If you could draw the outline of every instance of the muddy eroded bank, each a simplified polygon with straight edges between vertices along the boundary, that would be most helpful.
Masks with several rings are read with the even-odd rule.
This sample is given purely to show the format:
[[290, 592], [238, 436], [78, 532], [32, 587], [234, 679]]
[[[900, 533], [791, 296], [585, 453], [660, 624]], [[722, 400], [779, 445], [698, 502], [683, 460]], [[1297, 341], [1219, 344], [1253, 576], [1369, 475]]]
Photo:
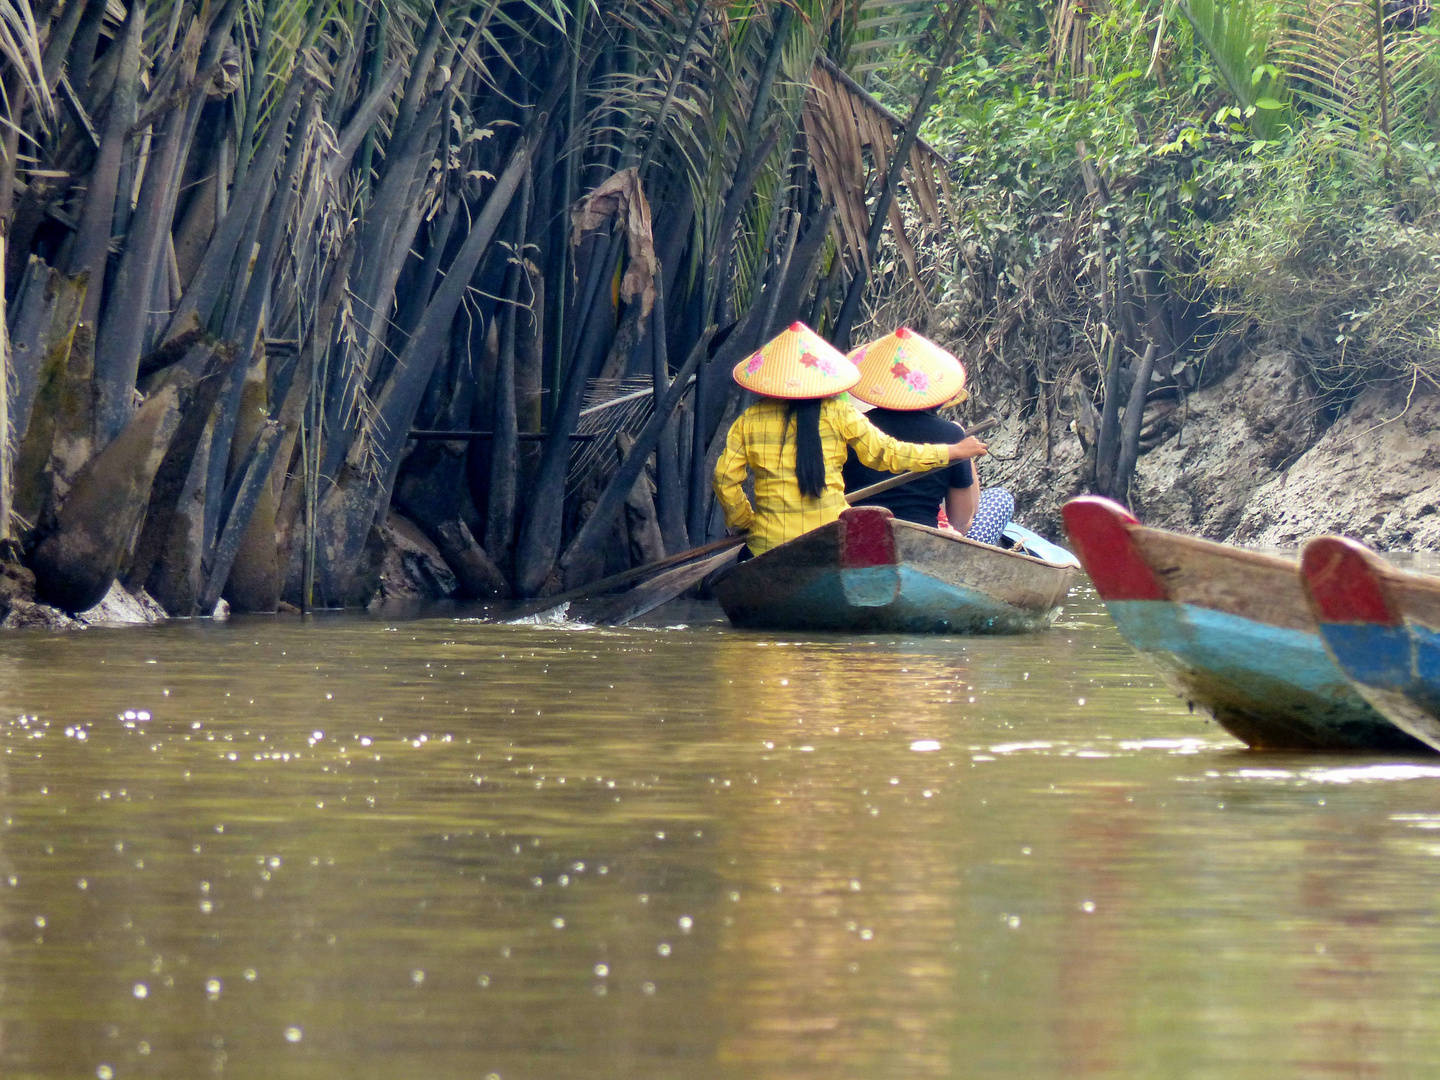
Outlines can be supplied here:
[[[1345, 533], [1383, 550], [1440, 551], [1440, 396], [1422, 384], [1368, 388], [1337, 418], [1321, 408], [1294, 357], [1285, 351], [1262, 349], [1246, 354], [1226, 376], [1187, 395], [1164, 422], [1146, 421], [1159, 430], [1159, 441], [1139, 458], [1129, 498], [1135, 513], [1147, 523], [1211, 539], [1253, 546], [1292, 547], [1320, 532]], [[1075, 430], [1076, 401], [1069, 398], [1055, 430], [1049, 463], [1038, 422], [1017, 418], [1018, 405], [1002, 392], [992, 407], [1007, 423], [991, 444], [994, 459], [983, 471], [984, 483], [1005, 485], [1015, 494], [1019, 519], [1051, 535], [1061, 535], [1058, 507], [1068, 498], [1087, 489], [1086, 441]]]
[[[1292, 548], [1319, 533], [1343, 533], [1387, 551], [1440, 551], [1440, 395], [1423, 386], [1399, 385], [1367, 389], [1337, 418], [1321, 408], [1294, 356], [1280, 349], [1262, 349], [1243, 356], [1225, 376], [1186, 395], [1170, 414], [1167, 403], [1147, 410], [1148, 449], [1140, 455], [1130, 493], [1131, 508], [1148, 524], [1249, 547]], [[982, 468], [982, 483], [1007, 486], [1016, 496], [1018, 520], [1053, 537], [1064, 538], [1058, 510], [1066, 499], [1091, 489], [1084, 410], [1076, 392], [1068, 394], [1057, 415], [1048, 463], [1043, 435], [1035, 418], [1022, 416], [1017, 396], [1009, 391], [987, 396], [982, 374], [974, 406], [966, 407], [964, 420], [995, 414], [1005, 421], [991, 442], [992, 457]], [[443, 553], [408, 519], [392, 509], [365, 560], [367, 591], [378, 601], [433, 600], [467, 594]], [[0, 627], [60, 629], [157, 621], [165, 614], [143, 591], [133, 597], [116, 584], [102, 604], [73, 618], [36, 601], [33, 577], [21, 565], [0, 563]]]

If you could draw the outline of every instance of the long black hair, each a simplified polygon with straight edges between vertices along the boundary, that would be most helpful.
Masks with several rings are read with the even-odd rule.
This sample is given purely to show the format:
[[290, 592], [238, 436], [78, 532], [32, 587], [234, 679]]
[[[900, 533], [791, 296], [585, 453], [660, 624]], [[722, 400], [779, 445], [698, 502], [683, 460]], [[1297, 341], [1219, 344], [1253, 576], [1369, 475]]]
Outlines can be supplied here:
[[826, 468], [819, 428], [819, 419], [824, 398], [816, 398], [791, 402], [787, 410], [786, 428], [788, 432], [789, 420], [792, 416], [796, 424], [796, 478], [802, 497], [819, 498], [825, 488]]

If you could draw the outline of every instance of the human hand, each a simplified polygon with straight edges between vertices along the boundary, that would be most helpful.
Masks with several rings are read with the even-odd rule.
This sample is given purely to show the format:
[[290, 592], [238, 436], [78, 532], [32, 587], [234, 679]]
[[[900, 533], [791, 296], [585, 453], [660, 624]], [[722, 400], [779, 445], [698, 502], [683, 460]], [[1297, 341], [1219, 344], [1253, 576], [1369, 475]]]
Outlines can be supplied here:
[[970, 459], [986, 455], [988, 451], [987, 444], [972, 435], [959, 442], [948, 445], [949, 457], [950, 461]]

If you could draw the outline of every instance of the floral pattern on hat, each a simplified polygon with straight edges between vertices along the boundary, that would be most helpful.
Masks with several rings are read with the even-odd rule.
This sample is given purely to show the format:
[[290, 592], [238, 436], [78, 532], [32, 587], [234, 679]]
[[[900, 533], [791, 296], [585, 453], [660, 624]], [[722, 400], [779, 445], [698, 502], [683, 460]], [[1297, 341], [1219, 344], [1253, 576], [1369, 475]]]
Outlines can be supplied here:
[[931, 381], [929, 377], [924, 371], [908, 367], [902, 359], [897, 359], [891, 368], [891, 372], [894, 377], [903, 381], [910, 390], [917, 393], [923, 393], [928, 390]]
[[903, 410], [931, 408], [950, 400], [963, 390], [965, 379], [964, 366], [953, 355], [906, 327], [901, 327], [891, 334], [866, 344], [852, 353], [861, 369], [862, 379], [853, 389], [853, 396], [873, 406]]
[[808, 351], [804, 351], [798, 360], [802, 366], [816, 368], [825, 375], [834, 377], [840, 374], [839, 368], [829, 358], [817, 355]]
[[733, 376], [739, 385], [757, 394], [797, 400], [832, 396], [849, 388], [859, 376], [858, 368], [801, 322], [796, 322], [763, 346], [740, 361], [733, 370]]

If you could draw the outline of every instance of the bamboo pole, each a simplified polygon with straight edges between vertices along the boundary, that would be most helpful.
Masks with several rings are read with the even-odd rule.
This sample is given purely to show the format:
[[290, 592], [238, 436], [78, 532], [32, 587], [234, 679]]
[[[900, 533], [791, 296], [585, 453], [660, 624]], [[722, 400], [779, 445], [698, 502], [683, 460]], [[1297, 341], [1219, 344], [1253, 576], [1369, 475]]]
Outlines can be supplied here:
[[512, 240], [516, 254], [506, 274], [505, 298], [500, 313], [499, 351], [492, 392], [492, 429], [490, 490], [482, 546], [492, 561], [503, 566], [510, 563], [515, 535], [515, 517], [518, 495], [518, 416], [516, 398], [516, 366], [517, 306], [522, 303], [522, 290], [525, 271], [521, 255], [528, 226], [532, 174], [528, 171], [521, 185], [518, 208], [514, 215]]

